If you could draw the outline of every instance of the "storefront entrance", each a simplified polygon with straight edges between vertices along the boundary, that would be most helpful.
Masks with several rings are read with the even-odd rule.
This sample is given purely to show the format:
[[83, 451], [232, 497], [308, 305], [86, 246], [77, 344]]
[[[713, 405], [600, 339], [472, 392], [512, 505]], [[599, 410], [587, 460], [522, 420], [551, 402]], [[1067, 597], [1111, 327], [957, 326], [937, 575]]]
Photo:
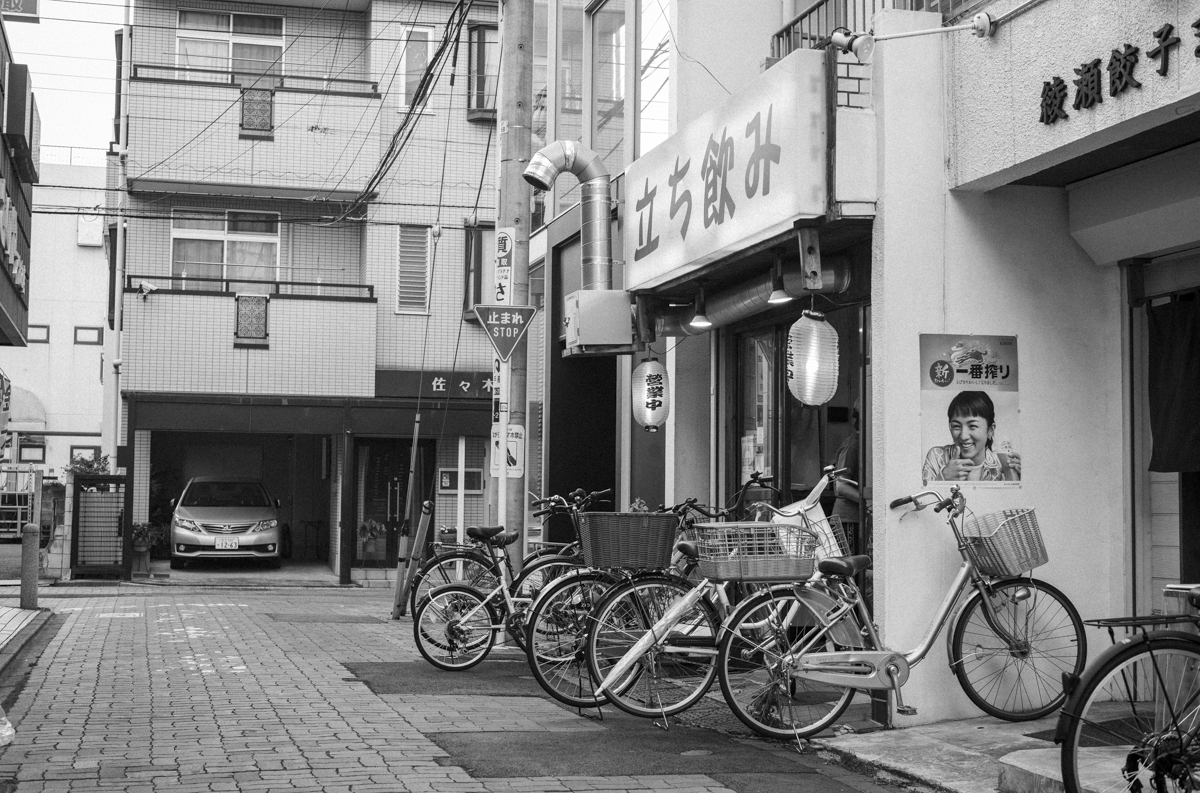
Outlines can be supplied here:
[[396, 438], [358, 438], [355, 444], [356, 532], [353, 546], [352, 567], [394, 567], [399, 559], [407, 557], [416, 528], [423, 494], [428, 492], [429, 484], [434, 481], [435, 443], [431, 440], [418, 442], [412, 504], [408, 500], [409, 474], [412, 457], [412, 440]]

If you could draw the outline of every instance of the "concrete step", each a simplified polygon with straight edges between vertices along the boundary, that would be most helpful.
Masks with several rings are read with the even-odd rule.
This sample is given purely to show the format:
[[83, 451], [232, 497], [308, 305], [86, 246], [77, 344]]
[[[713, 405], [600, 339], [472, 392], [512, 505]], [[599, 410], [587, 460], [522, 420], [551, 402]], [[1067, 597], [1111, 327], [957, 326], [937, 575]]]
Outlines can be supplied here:
[[1056, 746], [1052, 748], [1026, 749], [1011, 753], [999, 759], [999, 793], [1065, 793], [1061, 771], [1061, 749]]

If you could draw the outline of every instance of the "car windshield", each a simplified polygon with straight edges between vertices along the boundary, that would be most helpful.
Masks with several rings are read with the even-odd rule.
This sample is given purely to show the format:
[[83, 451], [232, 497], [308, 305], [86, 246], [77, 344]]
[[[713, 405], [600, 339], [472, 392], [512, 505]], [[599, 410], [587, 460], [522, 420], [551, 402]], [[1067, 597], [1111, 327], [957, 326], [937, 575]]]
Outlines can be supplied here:
[[182, 500], [182, 507], [270, 507], [269, 499], [263, 486], [255, 482], [195, 482], [189, 487]]

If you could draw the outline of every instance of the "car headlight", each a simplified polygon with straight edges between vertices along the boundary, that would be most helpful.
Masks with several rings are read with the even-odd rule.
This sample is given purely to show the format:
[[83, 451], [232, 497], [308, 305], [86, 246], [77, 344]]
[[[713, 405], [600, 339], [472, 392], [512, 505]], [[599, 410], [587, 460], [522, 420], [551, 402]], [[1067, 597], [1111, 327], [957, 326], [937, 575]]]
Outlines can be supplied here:
[[194, 521], [185, 518], [175, 517], [174, 520], [174, 524], [176, 527], [193, 531], [201, 531], [199, 525]]
[[271, 519], [260, 521], [251, 528], [251, 532], [261, 532], [277, 528], [279, 522], [275, 519]]

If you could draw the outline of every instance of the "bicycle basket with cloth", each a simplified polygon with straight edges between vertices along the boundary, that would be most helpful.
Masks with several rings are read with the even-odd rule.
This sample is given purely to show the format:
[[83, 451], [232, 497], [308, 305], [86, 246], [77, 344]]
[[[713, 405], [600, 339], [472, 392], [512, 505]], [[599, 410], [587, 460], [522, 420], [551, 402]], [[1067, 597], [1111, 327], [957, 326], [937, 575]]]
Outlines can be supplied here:
[[672, 513], [628, 513], [580, 512], [579, 517], [579, 536], [584, 559], [588, 566], [600, 568], [660, 569], [669, 567], [679, 527], [679, 517]]
[[699, 555], [698, 569], [701, 576], [717, 581], [803, 581], [812, 575], [820, 541], [813, 531], [800, 525], [764, 522], [696, 523], [692, 528]]
[[967, 552], [976, 568], [985, 575], [997, 577], [1008, 576], [1018, 576], [1049, 561], [1034, 509], [1010, 509], [979, 517], [971, 515], [963, 524], [962, 533], [967, 546]]

